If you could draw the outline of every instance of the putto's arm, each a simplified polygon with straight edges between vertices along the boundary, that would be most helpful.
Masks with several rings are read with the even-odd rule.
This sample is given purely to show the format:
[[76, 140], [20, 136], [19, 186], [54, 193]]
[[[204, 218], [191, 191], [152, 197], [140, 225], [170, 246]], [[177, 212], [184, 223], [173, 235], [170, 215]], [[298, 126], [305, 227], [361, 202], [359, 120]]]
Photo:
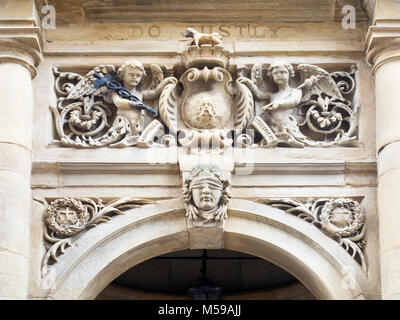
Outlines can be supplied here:
[[112, 94], [112, 100], [115, 105], [119, 108], [124, 109], [132, 109], [132, 107], [131, 107], [134, 102], [131, 101], [127, 99], [125, 99], [119, 96], [118, 93], [114, 92]]
[[246, 85], [250, 90], [255, 97], [260, 100], [266, 100], [271, 98], [271, 93], [266, 91], [262, 91], [258, 89], [256, 85], [249, 79], [244, 77], [242, 77], [238, 79], [238, 83], [239, 82]]
[[143, 100], [151, 100], [155, 99], [159, 97], [162, 91], [167, 84], [172, 83], [176, 81], [176, 79], [172, 77], [170, 77], [165, 79], [156, 87], [158, 88], [151, 90], [145, 90], [141, 91], [141, 92], [143, 96]]
[[265, 111], [272, 111], [280, 109], [281, 110], [289, 109], [293, 108], [298, 104], [300, 103], [302, 98], [303, 94], [301, 89], [297, 88], [285, 97], [276, 101], [272, 102], [269, 104], [263, 107], [264, 112]]

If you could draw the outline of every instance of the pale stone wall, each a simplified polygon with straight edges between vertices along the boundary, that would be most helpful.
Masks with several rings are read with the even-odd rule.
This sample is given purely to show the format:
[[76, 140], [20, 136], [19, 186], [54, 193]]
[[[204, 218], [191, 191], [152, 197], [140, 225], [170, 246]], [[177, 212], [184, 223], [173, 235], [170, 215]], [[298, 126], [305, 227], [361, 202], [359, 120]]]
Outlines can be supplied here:
[[[179, 0], [173, 10], [160, 22], [155, 18], [160, 12], [155, 10], [152, 17], [145, 13], [142, 21], [130, 15], [122, 16], [117, 3], [103, 8], [98, 1], [89, 1], [82, 12], [80, 1], [54, 1], [57, 11], [57, 29], [43, 31], [43, 60], [37, 68], [37, 75], [33, 82], [34, 107], [31, 98], [31, 76], [26, 65], [1, 61], [4, 48], [0, 46], [0, 84], [1, 108], [8, 111], [0, 116], [2, 150], [0, 162], [5, 180], [0, 185], [10, 187], [4, 193], [0, 216], [5, 215], [4, 231], [0, 228], [0, 254], [13, 255], [15, 262], [0, 261], [0, 274], [12, 272], [20, 277], [0, 279], [0, 293], [7, 289], [11, 295], [0, 294], [3, 298], [26, 298], [35, 299], [56, 298], [95, 298], [110, 281], [132, 266], [156, 255], [183, 249], [211, 245], [206, 242], [194, 245], [189, 240], [191, 234], [187, 226], [181, 192], [182, 172], [191, 169], [192, 159], [181, 154], [176, 148], [160, 149], [83, 149], [62, 147], [52, 142], [57, 136], [49, 106], [56, 106], [53, 67], [84, 74], [96, 65], [105, 64], [119, 65], [128, 58], [135, 58], [147, 67], [154, 62], [172, 71], [188, 42], [183, 33], [189, 25], [205, 32], [218, 32], [224, 37], [223, 46], [232, 52], [231, 64], [239, 68], [257, 63], [267, 64], [282, 58], [294, 64], [306, 63], [332, 69], [356, 64], [357, 91], [355, 96], [361, 107], [358, 122], [358, 147], [308, 148], [235, 149], [230, 159], [232, 168], [232, 200], [224, 235], [215, 246], [259, 255], [284, 267], [298, 277], [318, 299], [398, 298], [399, 287], [394, 279], [397, 269], [396, 220], [395, 216], [398, 166], [396, 161], [398, 133], [396, 105], [398, 88], [394, 70], [398, 68], [398, 47], [375, 54], [371, 47], [366, 47], [372, 58], [365, 59], [364, 43], [368, 28], [368, 18], [361, 9], [361, 1], [353, 1], [358, 15], [356, 30], [342, 30], [340, 1], [332, 8], [332, 1], [320, 1], [315, 12], [301, 16], [288, 16], [288, 10], [273, 14], [266, 7], [262, 18], [255, 23], [250, 12], [231, 9], [224, 22], [215, 16], [209, 21], [187, 22]], [[157, 209], [139, 210], [137, 221], [127, 214], [86, 232], [78, 240], [80, 249], [70, 248], [56, 265], [56, 287], [47, 287], [41, 276], [41, 265], [46, 251], [43, 238], [45, 205], [39, 201], [65, 197], [102, 199], [106, 202], [115, 198], [130, 197], [161, 201]], [[362, 203], [366, 216], [365, 255], [368, 267], [366, 274], [337, 243], [301, 219], [280, 213], [276, 216], [253, 201], [267, 198], [290, 198], [304, 201], [310, 198], [352, 198]], [[343, 268], [346, 264], [355, 267], [354, 291], [343, 289]], [[389, 1], [374, 11], [384, 21], [399, 18]], [[330, 273], [318, 275], [317, 263], [323, 263]], [[12, 231], [13, 227], [30, 229], [24, 236]], [[4, 208], [13, 208], [12, 214], [21, 218], [11, 221]], [[10, 291], [20, 280], [27, 284], [16, 292]], [[23, 12], [22, 7], [10, 7], [9, 15]], [[285, 248], [286, 236], [290, 237], [294, 248]], [[11, 203], [16, 197], [13, 190], [18, 190], [18, 206]], [[291, 5], [306, 6], [302, 1], [290, 1]], [[108, 231], [107, 246], [99, 247]], [[22, 108], [9, 108], [10, 101]], [[242, 170], [243, 163], [248, 163], [250, 170]], [[268, 232], [276, 235], [276, 239], [262, 233]], [[377, 172], [377, 152], [381, 149], [378, 159], [379, 176]], [[104, 269], [108, 272], [100, 284]], [[71, 265], [77, 266], [75, 271], [68, 270]], [[95, 243], [95, 249], [86, 249]], [[246, 237], [255, 237], [246, 242]], [[28, 66], [38, 64], [31, 61]]]

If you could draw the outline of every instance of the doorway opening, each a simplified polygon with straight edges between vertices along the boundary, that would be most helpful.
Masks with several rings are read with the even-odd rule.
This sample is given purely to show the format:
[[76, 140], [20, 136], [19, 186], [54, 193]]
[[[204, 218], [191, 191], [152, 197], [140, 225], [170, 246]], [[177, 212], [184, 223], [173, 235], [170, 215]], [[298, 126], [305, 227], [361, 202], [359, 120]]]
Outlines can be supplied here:
[[260, 300], [314, 300], [315, 298], [305, 286], [289, 273], [271, 262], [258, 257], [231, 250], [221, 249], [217, 250], [188, 250], [178, 251], [153, 258], [131, 268], [117, 278], [104, 289], [96, 298], [100, 300], [126, 299], [139, 300], [143, 299], [162, 300], [186, 299], [205, 300], [243, 299]]

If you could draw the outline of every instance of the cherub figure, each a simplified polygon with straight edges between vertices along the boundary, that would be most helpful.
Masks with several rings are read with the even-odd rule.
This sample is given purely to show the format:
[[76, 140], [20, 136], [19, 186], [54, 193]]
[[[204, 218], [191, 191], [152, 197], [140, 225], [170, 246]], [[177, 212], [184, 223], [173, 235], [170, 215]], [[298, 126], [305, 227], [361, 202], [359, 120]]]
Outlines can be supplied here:
[[270, 76], [278, 87], [278, 91], [275, 93], [271, 93], [269, 97], [270, 103], [261, 108], [265, 111], [269, 111], [271, 126], [272, 130], [276, 133], [283, 132], [299, 136], [299, 131], [296, 119], [293, 116], [293, 108], [300, 103], [305, 92], [317, 83], [317, 79], [314, 75], [305, 80], [301, 86], [294, 88], [289, 85], [289, 78], [295, 75], [292, 65], [284, 61], [279, 61], [270, 65], [268, 72], [268, 76]]
[[150, 89], [146, 90], [138, 90], [138, 86], [143, 78], [146, 74], [144, 67], [139, 61], [133, 59], [125, 61], [117, 71], [117, 76], [122, 83], [123, 87], [133, 95], [138, 98], [139, 101], [133, 101], [123, 97], [116, 91], [111, 92], [112, 101], [118, 109], [118, 115], [123, 115], [129, 120], [131, 128], [134, 129], [141, 115], [141, 109], [136, 106], [141, 105], [143, 100], [151, 100], [156, 98], [160, 95], [162, 90], [169, 82], [168, 78], [163, 80], [162, 71], [157, 65], [152, 65], [151, 68], [153, 75], [153, 82]]
[[[299, 130], [298, 123], [293, 114], [293, 109], [302, 102], [310, 99], [311, 95], [324, 93], [339, 99], [343, 99], [341, 92], [328, 72], [316, 66], [306, 64], [302, 64], [297, 67], [301, 77], [302, 84], [295, 88], [290, 86], [289, 79], [295, 75], [292, 65], [285, 61], [278, 61], [269, 65], [268, 72], [268, 76], [270, 76], [278, 87], [278, 91], [274, 93], [259, 90], [255, 84], [261, 79], [254, 79], [251, 82], [250, 79], [242, 80], [250, 89], [255, 97], [260, 100], [268, 100], [271, 102], [262, 107], [263, 111], [268, 112], [269, 120], [271, 128], [284, 142], [292, 141], [297, 146], [305, 146], [302, 142], [308, 139]], [[256, 65], [254, 68], [260, 67]]]
[[139, 90], [139, 85], [141, 81], [146, 75], [144, 67], [139, 61], [133, 59], [125, 61], [117, 70], [113, 65], [105, 65], [97, 66], [78, 82], [68, 94], [67, 99], [75, 99], [83, 101], [84, 106], [82, 111], [78, 110], [71, 117], [70, 122], [73, 121], [73, 124], [82, 128], [87, 132], [91, 131], [96, 132], [96, 125], [101, 122], [97, 119], [104, 114], [96, 107], [96, 103], [103, 101], [107, 104], [114, 104], [117, 108], [117, 116], [108, 133], [100, 138], [98, 145], [102, 145], [109, 142], [114, 144], [117, 137], [126, 136], [126, 137], [139, 135], [142, 128], [137, 127], [139, 119], [144, 119], [144, 110], [146, 110], [153, 116], [157, 114], [157, 111], [142, 103], [143, 100], [153, 100], [157, 99], [166, 85], [175, 80], [172, 78], [163, 79], [163, 74], [162, 70], [159, 66], [154, 64], [150, 66], [152, 77], [152, 81], [148, 89], [144, 90]]

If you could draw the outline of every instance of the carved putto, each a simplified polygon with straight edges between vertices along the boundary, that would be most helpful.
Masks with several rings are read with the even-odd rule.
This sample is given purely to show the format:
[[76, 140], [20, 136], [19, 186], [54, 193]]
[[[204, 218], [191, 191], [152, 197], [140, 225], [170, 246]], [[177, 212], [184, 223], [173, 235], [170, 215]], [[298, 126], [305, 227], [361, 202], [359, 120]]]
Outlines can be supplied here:
[[221, 223], [227, 218], [227, 206], [231, 197], [229, 187], [230, 189], [230, 183], [217, 166], [213, 165], [196, 165], [191, 171], [188, 177], [184, 180], [182, 192], [183, 194], [185, 206], [187, 211], [186, 215], [189, 220], [195, 226], [209, 226]]
[[[252, 92], [256, 100], [260, 101], [261, 105], [252, 126], [257, 129], [264, 138], [261, 142], [261, 146], [269, 147], [281, 144], [296, 147], [313, 146], [326, 147], [336, 145], [350, 145], [356, 138], [355, 134], [356, 126], [356, 115], [358, 106], [353, 106], [351, 101], [345, 99], [344, 95], [350, 98], [355, 86], [351, 73], [339, 72], [330, 73], [319, 67], [307, 64], [301, 64], [296, 67], [300, 78], [298, 86], [293, 88], [288, 81], [296, 75], [293, 66], [285, 61], [276, 61], [267, 68], [267, 77], [271, 78], [273, 83], [278, 89], [274, 92], [265, 90], [262, 65], [253, 65], [251, 72], [251, 79], [243, 77], [238, 80], [247, 85]], [[265, 105], [264, 101], [269, 101]]]
[[231, 53], [223, 48], [221, 36], [217, 33], [209, 34], [201, 33], [192, 28], [188, 28], [185, 35], [193, 39], [180, 55], [181, 62], [172, 68], [158, 65], [143, 66], [141, 62], [131, 59], [124, 62], [119, 66], [101, 65], [94, 68], [84, 76], [73, 72], [61, 72], [56, 68], [54, 72], [56, 77], [55, 88], [58, 100], [57, 107], [51, 106], [54, 115], [59, 144], [81, 148], [116, 147], [120, 148], [136, 146], [140, 148], [177, 146], [186, 148], [193, 154], [208, 152], [220, 154], [227, 147], [272, 147], [276, 146], [311, 147], [351, 146], [356, 143], [358, 106], [355, 102], [355, 68], [348, 66], [346, 70], [329, 72], [321, 67], [309, 64], [293, 65], [285, 61], [273, 61], [269, 63], [241, 66], [230, 65]]
[[144, 67], [139, 61], [131, 59], [124, 62], [118, 69], [112, 65], [103, 65], [96, 67], [84, 76], [70, 72], [64, 73], [55, 69], [55, 74], [58, 75], [55, 85], [56, 91], [59, 96], [57, 108], [51, 108], [55, 116], [57, 132], [63, 145], [81, 147], [100, 147], [108, 145], [114, 147], [136, 146], [139, 138], [144, 128], [146, 114], [152, 119], [158, 112], [142, 102], [149, 101], [157, 106], [155, 102], [166, 85], [176, 80], [172, 78], [164, 78], [162, 69], [157, 65], [151, 65], [151, 80], [146, 89], [138, 88], [146, 74]]

